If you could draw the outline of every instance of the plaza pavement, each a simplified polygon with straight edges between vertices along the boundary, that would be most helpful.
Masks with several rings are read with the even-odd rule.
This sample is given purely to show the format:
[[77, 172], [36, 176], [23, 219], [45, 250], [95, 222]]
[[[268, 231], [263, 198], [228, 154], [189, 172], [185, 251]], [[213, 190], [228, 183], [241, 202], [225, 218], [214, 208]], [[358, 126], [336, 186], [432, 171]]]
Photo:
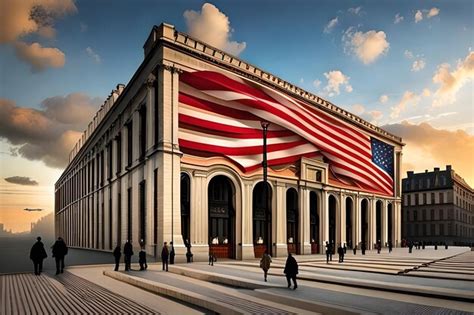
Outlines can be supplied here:
[[32, 274], [0, 275], [0, 314], [18, 314], [17, 309], [31, 314], [76, 313], [79, 309], [86, 313], [141, 313], [186, 314], [218, 313], [225, 314], [461, 314], [473, 314], [474, 282], [472, 278], [474, 255], [468, 248], [451, 247], [447, 250], [443, 248], [415, 250], [409, 255], [407, 249], [396, 249], [390, 254], [385, 250], [380, 254], [370, 250], [362, 257], [359, 250], [355, 256], [348, 250], [344, 263], [338, 264], [336, 255], [328, 265], [323, 255], [296, 256], [300, 269], [297, 290], [287, 289], [283, 271], [285, 258], [274, 258], [267, 283], [263, 281], [263, 274], [259, 267], [258, 259], [242, 261], [220, 260], [213, 266], [200, 262], [187, 264], [169, 265], [169, 272], [162, 272], [160, 263], [149, 263], [148, 271], [113, 272], [113, 264], [105, 265], [71, 267], [62, 275], [56, 277], [51, 274], [36, 277]]

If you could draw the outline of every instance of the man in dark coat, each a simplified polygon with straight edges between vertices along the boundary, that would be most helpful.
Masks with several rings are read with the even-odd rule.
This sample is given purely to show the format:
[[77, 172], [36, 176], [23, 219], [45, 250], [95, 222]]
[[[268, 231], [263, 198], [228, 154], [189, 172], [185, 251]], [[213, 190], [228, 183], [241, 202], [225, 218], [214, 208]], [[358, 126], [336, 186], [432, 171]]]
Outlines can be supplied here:
[[393, 252], [392, 251], [393, 245], [391, 240], [390, 239], [388, 243], [389, 253]]
[[131, 268], [131, 256], [133, 256], [133, 247], [129, 240], [128, 239], [124, 245], [124, 249], [123, 250], [125, 266], [125, 271], [129, 271]]
[[365, 242], [362, 242], [361, 247], [362, 256], [363, 255], [365, 255], [366, 247]]
[[339, 244], [339, 246], [337, 250], [339, 257], [339, 258], [338, 262], [341, 263], [343, 262], [344, 256], [344, 251], [343, 247]]
[[376, 245], [377, 247], [377, 254], [380, 254], [381, 250], [381, 242], [382, 241], [378, 240]]
[[44, 245], [41, 241], [41, 237], [37, 237], [37, 241], [32, 247], [30, 251], [30, 258], [33, 262], [35, 275], [40, 275], [42, 271], [42, 267], [43, 261], [47, 256], [47, 254], [45, 250]]
[[187, 263], [189, 263], [193, 261], [193, 255], [191, 251], [191, 245], [189, 240], [186, 240], [185, 243], [186, 248], [187, 252], [186, 250], [186, 255]]
[[173, 243], [174, 242], [170, 242], [171, 249], [169, 255], [169, 262], [170, 264], [174, 264], [175, 256], [175, 251]]
[[293, 289], [295, 290], [297, 287], [296, 276], [298, 273], [298, 265], [294, 257], [289, 252], [286, 262], [284, 270], [286, 277], [288, 285], [288, 289], [289, 288], [291, 287], [291, 283], [290, 279], [292, 279], [294, 285]]
[[357, 249], [357, 245], [355, 245], [353, 249], [353, 254], [356, 255]]
[[113, 252], [113, 254], [115, 261], [115, 267], [114, 271], [118, 271], [120, 262], [121, 254], [121, 249], [119, 244], [118, 243]]
[[146, 252], [145, 251], [143, 247], [139, 253], [139, 259], [140, 271], [146, 270], [147, 268], [146, 256]]
[[68, 252], [68, 248], [66, 244], [62, 238], [60, 237], [59, 236], [57, 240], [52, 247], [52, 253], [56, 263], [56, 275], [60, 274], [58, 273], [63, 273], [64, 267], [64, 259]]
[[169, 252], [167, 244], [167, 242], [164, 242], [164, 246], [163, 246], [161, 254], [162, 264], [162, 270], [164, 270], [168, 271], [168, 264]]
[[325, 247], [326, 255], [327, 265], [329, 262], [329, 261], [331, 254], [331, 248], [330, 244], [326, 241]]

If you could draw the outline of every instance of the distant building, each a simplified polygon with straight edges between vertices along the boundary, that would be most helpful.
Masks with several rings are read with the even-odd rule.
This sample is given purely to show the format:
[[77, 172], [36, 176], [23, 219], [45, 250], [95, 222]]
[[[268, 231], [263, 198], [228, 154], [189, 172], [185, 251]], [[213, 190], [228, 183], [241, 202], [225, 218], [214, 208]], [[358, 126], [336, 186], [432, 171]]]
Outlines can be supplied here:
[[[145, 58], [126, 87], [119, 84], [93, 119], [70, 155], [68, 166], [56, 183], [55, 218], [56, 236], [63, 236], [71, 247], [111, 251], [115, 245], [130, 240], [137, 251], [143, 245], [148, 253], [158, 258], [163, 241], [173, 241], [177, 260], [184, 260], [188, 243], [192, 246], [193, 260], [207, 260], [209, 251], [219, 257], [242, 259], [260, 257], [265, 249], [273, 256], [284, 257], [290, 252], [301, 254], [321, 252], [326, 242], [347, 244], [348, 249], [363, 242], [371, 249], [376, 242], [399, 244], [401, 239], [401, 164], [402, 139], [325, 100], [263, 70], [176, 30], [172, 25], [164, 24], [153, 28], [144, 46]], [[262, 159], [264, 130], [267, 138], [268, 182], [263, 181]]]
[[443, 243], [446, 242], [450, 245], [466, 245], [474, 242], [474, 191], [448, 164], [445, 171], [435, 167], [433, 172], [416, 173], [412, 171], [407, 172], [408, 177], [402, 180], [402, 235], [405, 240]]

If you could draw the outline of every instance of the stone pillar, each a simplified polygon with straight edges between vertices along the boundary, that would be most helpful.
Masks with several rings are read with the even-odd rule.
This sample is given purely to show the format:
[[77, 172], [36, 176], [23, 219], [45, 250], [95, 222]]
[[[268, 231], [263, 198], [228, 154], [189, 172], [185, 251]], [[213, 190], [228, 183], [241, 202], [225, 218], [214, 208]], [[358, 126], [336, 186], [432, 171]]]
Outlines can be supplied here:
[[[345, 201], [346, 195], [341, 192], [339, 195], [339, 200], [340, 198], [339, 205], [339, 211], [340, 215], [339, 216], [339, 220], [337, 220], [337, 225], [339, 225], [339, 230], [335, 229], [340, 232], [339, 235], [339, 242], [342, 244], [340, 245], [347, 244], [346, 229], [346, 211], [347, 211], [346, 207], [346, 203]], [[336, 212], [337, 214], [337, 209]]]
[[299, 223], [298, 221], [299, 227], [299, 236], [298, 236], [300, 243], [300, 254], [311, 254], [310, 229], [310, 210], [309, 197], [310, 193], [307, 187], [303, 186], [300, 186], [299, 191]]
[[252, 259], [256, 256], [254, 255], [253, 240], [253, 186], [252, 182], [246, 181], [243, 183], [242, 196], [243, 194], [242, 211], [242, 224], [241, 228], [242, 232], [241, 247], [241, 259]]
[[179, 78], [178, 69], [167, 65], [160, 65], [158, 71], [158, 106], [160, 121], [158, 125], [159, 131], [159, 140], [157, 144], [157, 148], [160, 152], [160, 157], [157, 161], [160, 172], [158, 183], [159, 190], [158, 197], [159, 221], [160, 239], [160, 247], [163, 241], [174, 241], [177, 262], [186, 260], [185, 255], [186, 249], [182, 240], [181, 229], [180, 200], [180, 174], [181, 170], [180, 161], [182, 153], [179, 151], [178, 136], [178, 100]]
[[190, 210], [190, 239], [192, 246], [191, 250], [193, 254], [193, 259], [197, 261], [206, 261], [208, 258], [208, 204], [207, 197], [208, 199], [206, 172], [199, 171], [195, 170], [190, 178], [191, 191]]
[[329, 196], [326, 190], [322, 190], [321, 199], [322, 204], [321, 205], [321, 216], [320, 220], [321, 226], [321, 241], [320, 248], [323, 250], [325, 247], [325, 243], [330, 240], [329, 239], [329, 205], [328, 198]]
[[397, 247], [401, 246], [401, 237], [402, 239], [401, 230], [401, 213], [402, 209], [401, 208], [401, 204], [399, 201], [395, 201], [393, 207], [393, 212], [395, 216], [394, 225], [395, 241]]
[[273, 254], [276, 257], [283, 257], [287, 256], [288, 251], [287, 246], [287, 226], [286, 203], [286, 184], [281, 182], [277, 181], [274, 193], [271, 195], [275, 197], [276, 205], [272, 202], [272, 217], [273, 233], [274, 237], [272, 241], [277, 245], [274, 248], [275, 250]]

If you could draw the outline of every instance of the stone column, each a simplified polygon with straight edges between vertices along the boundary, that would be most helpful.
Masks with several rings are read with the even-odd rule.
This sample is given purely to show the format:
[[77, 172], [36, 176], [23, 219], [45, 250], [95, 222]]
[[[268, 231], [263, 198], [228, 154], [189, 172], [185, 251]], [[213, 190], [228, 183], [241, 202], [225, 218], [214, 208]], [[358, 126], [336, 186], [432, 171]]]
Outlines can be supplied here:
[[393, 212], [395, 216], [394, 225], [395, 240], [396, 244], [395, 246], [399, 247], [401, 243], [401, 237], [402, 239], [401, 230], [401, 204], [399, 201], [395, 201], [393, 207]]
[[[339, 220], [337, 220], [337, 225], [339, 225], [339, 232], [340, 230], [339, 237], [339, 242], [342, 244], [340, 245], [347, 244], [346, 229], [346, 211], [347, 211], [346, 207], [346, 203], [345, 201], [346, 195], [341, 192], [340, 191], [339, 198], [340, 199], [339, 206], [339, 211], [340, 215], [339, 216]], [[336, 231], [338, 231], [337, 228]], [[336, 212], [337, 214], [337, 209]]]
[[190, 210], [190, 239], [192, 246], [193, 259], [197, 261], [206, 261], [208, 257], [208, 206], [207, 197], [208, 199], [206, 172], [195, 170], [190, 178], [191, 191]]
[[321, 238], [322, 244], [321, 242], [320, 247], [323, 251], [326, 242], [329, 241], [329, 209], [328, 194], [326, 190], [322, 190], [321, 199], [322, 204], [321, 205], [321, 216], [320, 220], [321, 226]]
[[253, 213], [252, 209], [253, 205], [253, 186], [252, 182], [244, 181], [243, 183], [242, 196], [243, 194], [242, 211], [242, 224], [241, 229], [242, 229], [241, 252], [241, 259], [251, 259], [255, 257], [254, 253], [253, 242]]
[[287, 225], [286, 202], [286, 184], [281, 182], [277, 181], [274, 193], [272, 197], [274, 196], [277, 205], [272, 204], [272, 217], [273, 233], [274, 237], [272, 241], [276, 244], [275, 248], [275, 252], [272, 254], [276, 257], [283, 257], [287, 256], [288, 251], [287, 246]]
[[310, 210], [309, 197], [310, 193], [307, 187], [303, 186], [300, 186], [299, 191], [299, 223], [298, 221], [299, 227], [299, 236], [298, 236], [300, 243], [300, 254], [311, 254], [310, 229]]

